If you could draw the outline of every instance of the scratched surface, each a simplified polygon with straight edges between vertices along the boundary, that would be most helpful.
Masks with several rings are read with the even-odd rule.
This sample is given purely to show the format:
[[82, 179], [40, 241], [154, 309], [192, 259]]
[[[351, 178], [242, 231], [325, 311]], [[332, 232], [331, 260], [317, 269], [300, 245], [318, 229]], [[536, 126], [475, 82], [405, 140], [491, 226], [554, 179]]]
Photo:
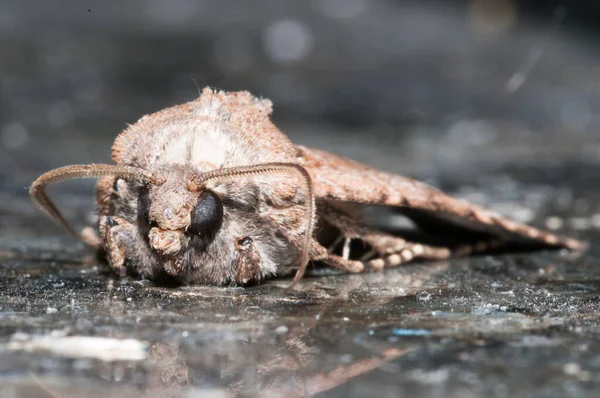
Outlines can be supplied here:
[[[99, 2], [67, 2], [60, 8], [41, 2], [35, 10], [17, 2], [0, 2], [0, 381], [2, 397], [149, 397], [301, 396], [313, 394], [323, 397], [597, 397], [600, 390], [600, 250], [600, 195], [598, 189], [600, 138], [597, 34], [585, 28], [594, 17], [595, 7], [564, 9], [494, 9], [491, 21], [478, 2], [444, 2], [445, 6], [407, 2], [315, 1], [309, 6], [277, 6], [262, 0], [253, 9], [231, 0], [212, 4], [188, 1], [166, 8], [156, 1], [146, 8], [110, 8]], [[125, 124], [148, 112], [191, 99], [198, 93], [192, 78], [201, 86], [250, 90], [274, 99], [276, 123], [297, 143], [325, 148], [387, 170], [410, 175], [525, 222], [591, 242], [591, 249], [579, 259], [560, 251], [487, 256], [434, 263], [414, 264], [380, 273], [347, 276], [315, 270], [290, 293], [282, 292], [290, 280], [273, 280], [253, 288], [159, 287], [145, 281], [115, 279], [98, 259], [41, 215], [28, 199], [26, 187], [41, 172], [64, 164], [108, 161], [112, 140]], [[93, 222], [92, 184], [75, 181], [52, 189], [53, 197], [78, 228]]]

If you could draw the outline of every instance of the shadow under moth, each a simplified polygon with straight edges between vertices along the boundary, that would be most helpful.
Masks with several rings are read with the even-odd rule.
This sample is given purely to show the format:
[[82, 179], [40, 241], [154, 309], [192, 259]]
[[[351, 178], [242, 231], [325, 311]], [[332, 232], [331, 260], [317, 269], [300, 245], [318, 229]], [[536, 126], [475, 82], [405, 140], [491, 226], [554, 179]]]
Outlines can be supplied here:
[[[415, 259], [436, 260], [476, 253], [506, 250], [517, 247], [555, 247], [581, 250], [585, 245], [577, 240], [557, 236], [510, 220], [493, 212], [447, 195], [428, 185], [402, 176], [385, 173], [330, 153], [293, 144], [271, 121], [272, 105], [269, 100], [256, 98], [247, 92], [219, 92], [206, 88], [197, 100], [142, 117], [117, 137], [112, 148], [113, 165], [97, 164], [65, 166], [45, 173], [32, 184], [30, 191], [33, 200], [49, 215], [72, 234], [104, 253], [111, 267], [121, 275], [133, 275], [165, 283], [226, 285], [255, 283], [267, 277], [295, 272], [292, 286], [302, 277], [310, 261], [352, 273], [380, 270], [409, 262]], [[72, 229], [46, 194], [47, 184], [74, 178], [97, 178], [98, 225], [79, 234]], [[370, 206], [399, 214], [411, 220], [419, 233], [387, 231], [370, 223], [365, 212]]]

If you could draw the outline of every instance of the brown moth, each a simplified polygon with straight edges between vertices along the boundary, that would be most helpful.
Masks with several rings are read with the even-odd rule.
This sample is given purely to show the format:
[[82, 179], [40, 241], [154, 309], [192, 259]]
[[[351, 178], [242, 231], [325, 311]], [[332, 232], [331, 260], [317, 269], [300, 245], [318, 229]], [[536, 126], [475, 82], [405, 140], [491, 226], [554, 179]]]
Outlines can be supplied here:
[[[33, 200], [48, 214], [75, 236], [104, 252], [111, 267], [121, 275], [134, 275], [162, 282], [188, 284], [248, 284], [270, 276], [287, 274], [297, 269], [292, 285], [302, 278], [309, 260], [352, 273], [384, 269], [418, 259], [431, 260], [523, 245], [580, 249], [585, 246], [579, 241], [561, 237], [510, 220], [483, 208], [451, 197], [421, 182], [376, 170], [328, 152], [295, 145], [271, 122], [272, 105], [269, 100], [256, 98], [247, 92], [219, 92], [206, 88], [197, 100], [144, 116], [117, 137], [112, 149], [113, 165], [71, 165], [45, 173], [32, 184], [30, 191]], [[45, 193], [47, 184], [72, 178], [99, 178], [97, 186], [98, 223], [97, 232], [87, 228], [79, 235], [72, 229]], [[403, 214], [435, 240], [412, 240], [376, 228], [363, 220], [366, 205], [379, 205]]]

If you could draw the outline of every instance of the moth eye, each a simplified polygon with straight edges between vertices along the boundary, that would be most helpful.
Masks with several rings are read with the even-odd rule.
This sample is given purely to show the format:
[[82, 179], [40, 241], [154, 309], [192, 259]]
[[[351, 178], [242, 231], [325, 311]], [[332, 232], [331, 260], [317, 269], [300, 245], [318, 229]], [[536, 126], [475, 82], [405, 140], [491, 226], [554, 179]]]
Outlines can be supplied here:
[[209, 237], [214, 235], [221, 226], [223, 218], [223, 206], [220, 198], [216, 194], [211, 191], [204, 191], [200, 193], [197, 204], [191, 212], [191, 221], [189, 230], [192, 234], [199, 235], [203, 237]]

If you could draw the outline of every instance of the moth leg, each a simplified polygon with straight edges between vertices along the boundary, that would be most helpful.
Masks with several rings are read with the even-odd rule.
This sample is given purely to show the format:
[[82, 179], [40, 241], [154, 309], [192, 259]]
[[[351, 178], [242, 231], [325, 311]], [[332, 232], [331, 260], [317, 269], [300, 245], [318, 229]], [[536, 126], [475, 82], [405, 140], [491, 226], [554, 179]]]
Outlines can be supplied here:
[[101, 246], [101, 242], [100, 237], [97, 231], [96, 231], [91, 227], [86, 227], [84, 228], [83, 228], [80, 234], [81, 240], [88, 245], [96, 249], [100, 248]]
[[346, 259], [340, 256], [333, 254], [329, 254], [325, 259], [319, 260], [327, 265], [345, 271], [349, 273], [359, 273], [365, 271], [365, 266], [363, 262], [359, 261]]
[[385, 267], [392, 267], [409, 262], [414, 259], [431, 260], [442, 260], [450, 258], [466, 256], [472, 254], [485, 252], [491, 249], [495, 249], [500, 247], [506, 243], [500, 239], [494, 238], [479, 241], [469, 244], [465, 244], [455, 247], [433, 246], [420, 243], [410, 242], [404, 240], [393, 236], [382, 234], [374, 234], [362, 238], [368, 243], [380, 254], [380, 257], [365, 262], [367, 267], [375, 270], [379, 270]]
[[379, 270], [385, 267], [392, 267], [409, 262], [416, 258], [435, 260], [446, 259], [452, 256], [452, 252], [449, 248], [441, 246], [433, 246], [407, 241], [402, 238], [382, 233], [368, 233], [360, 238], [373, 249], [361, 258], [365, 263], [366, 267], [373, 270]]
[[311, 260], [315, 261], [319, 261], [334, 268], [350, 273], [359, 273], [364, 271], [365, 269], [364, 263], [360, 261], [352, 260], [330, 253], [328, 249], [324, 247], [314, 239], [311, 241]]
[[394, 267], [411, 261], [415, 259], [430, 260], [442, 260], [454, 257], [460, 257], [496, 248], [505, 243], [500, 240], [494, 239], [467, 244], [452, 248], [441, 246], [435, 246], [407, 241], [401, 238], [381, 233], [370, 233], [359, 238], [371, 246], [372, 250], [370, 254], [374, 254], [375, 258], [369, 259], [364, 256], [359, 260], [354, 260], [333, 254], [314, 240], [311, 250], [311, 260], [318, 261], [334, 268], [350, 273], [359, 273], [371, 270], [377, 271], [387, 267]]
[[339, 235], [334, 241], [334, 242], [329, 245], [327, 249], [328, 254], [329, 253], [332, 253], [335, 249], [343, 240], [348, 239], [342, 234]]
[[251, 281], [259, 282], [261, 278], [261, 266], [260, 268], [261, 261], [260, 256], [253, 244], [253, 240], [248, 237], [243, 237], [238, 239], [237, 244], [237, 248], [238, 256], [235, 267], [236, 269], [235, 282], [240, 285], [245, 285]]
[[[436, 260], [449, 258], [452, 254], [451, 250], [445, 247], [438, 247], [408, 242], [402, 239], [390, 235], [380, 234], [371, 234], [359, 238], [370, 244], [376, 254], [376, 258], [369, 260], [352, 260], [344, 256], [339, 256], [331, 253], [317, 242], [313, 240], [311, 259], [315, 261], [319, 261], [334, 268], [350, 273], [358, 273], [370, 270], [380, 270], [386, 267], [393, 267], [410, 261], [417, 257], [425, 259]], [[469, 248], [464, 248], [465, 253]]]
[[[407, 241], [400, 237], [380, 232], [363, 225], [343, 212], [325, 204], [320, 207], [320, 215], [327, 222], [340, 230], [341, 236], [333, 243], [336, 247], [343, 239], [344, 243], [341, 257], [330, 254], [328, 258], [322, 261], [337, 268], [342, 268], [339, 261], [350, 261], [349, 242], [353, 239], [359, 239], [370, 246], [370, 250], [360, 258], [358, 262], [363, 264], [363, 270], [380, 270], [386, 267], [394, 267], [409, 262], [414, 259], [433, 260], [440, 260], [482, 252], [502, 246], [504, 242], [496, 237], [454, 247], [436, 246]], [[355, 265], [351, 268], [357, 272], [360, 267]]]
[[351, 240], [358, 239], [370, 246], [370, 250], [359, 258], [358, 261], [372, 268], [379, 268], [383, 267], [381, 258], [399, 253], [409, 248], [411, 244], [407, 242], [402, 238], [379, 232], [360, 223], [340, 210], [326, 204], [322, 204], [319, 208], [319, 215], [328, 223], [339, 230], [340, 234], [331, 245], [328, 250], [332, 258], [335, 258], [332, 252], [343, 240], [342, 253], [341, 259], [348, 260], [351, 258]]
[[126, 275], [126, 269], [124, 265], [126, 256], [125, 253], [125, 244], [122, 238], [125, 235], [130, 235], [134, 227], [133, 225], [120, 217], [102, 216], [99, 223], [100, 236], [104, 236], [104, 248], [110, 265], [119, 275], [124, 276]]

